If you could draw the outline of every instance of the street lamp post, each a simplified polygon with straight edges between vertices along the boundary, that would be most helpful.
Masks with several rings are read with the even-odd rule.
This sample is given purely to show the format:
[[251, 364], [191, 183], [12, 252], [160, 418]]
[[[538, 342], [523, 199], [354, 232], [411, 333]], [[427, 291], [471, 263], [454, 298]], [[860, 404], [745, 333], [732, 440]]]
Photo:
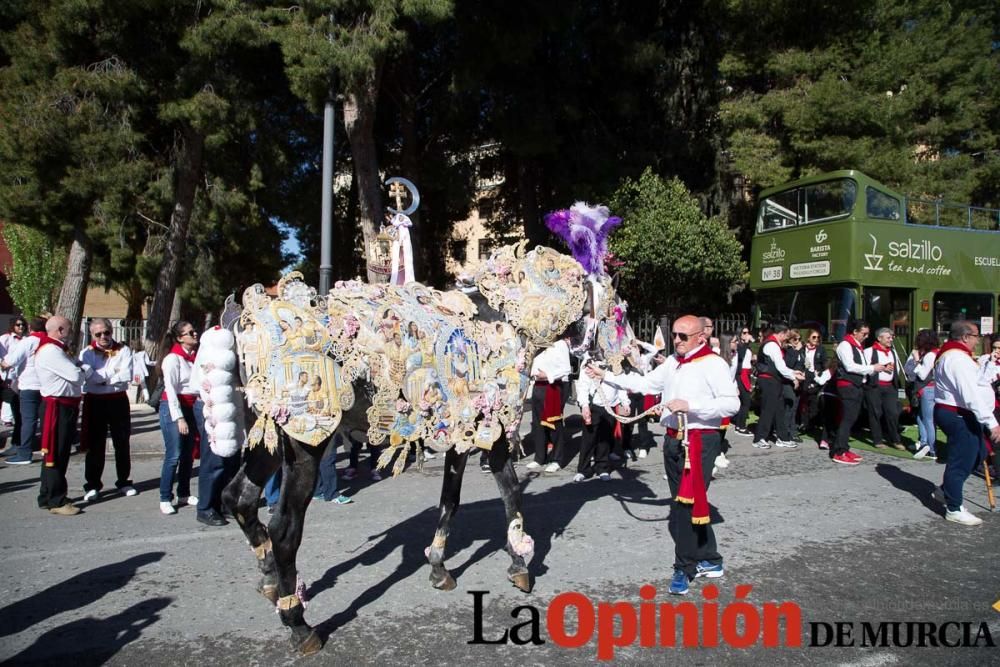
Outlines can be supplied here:
[[332, 91], [324, 107], [324, 128], [322, 170], [321, 238], [321, 251], [319, 275], [319, 293], [325, 296], [331, 288], [332, 270], [332, 197], [333, 191], [334, 135], [335, 100]]

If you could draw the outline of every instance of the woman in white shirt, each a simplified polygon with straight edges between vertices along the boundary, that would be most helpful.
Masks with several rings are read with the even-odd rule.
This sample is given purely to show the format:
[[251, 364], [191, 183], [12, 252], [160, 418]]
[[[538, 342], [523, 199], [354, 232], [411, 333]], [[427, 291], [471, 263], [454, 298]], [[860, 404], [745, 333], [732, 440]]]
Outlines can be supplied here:
[[198, 499], [190, 494], [190, 481], [193, 463], [193, 448], [201, 429], [196, 418], [195, 405], [199, 397], [198, 388], [190, 385], [191, 376], [196, 354], [198, 333], [190, 322], [180, 321], [171, 326], [160, 345], [159, 375], [162, 379], [164, 387], [159, 408], [159, 418], [165, 449], [160, 482], [160, 509], [163, 514], [176, 514], [176, 509], [173, 504], [173, 486], [176, 479], [178, 503], [196, 506]]
[[915, 410], [917, 414], [918, 435], [919, 439], [914, 457], [919, 459], [928, 455], [936, 459], [936, 427], [934, 423], [935, 386], [934, 381], [934, 367], [940, 343], [937, 335], [933, 330], [923, 329], [918, 332], [915, 342], [915, 347], [904, 366], [904, 372], [909, 380], [913, 381], [913, 391], [911, 395], [917, 400], [911, 402], [911, 410]]

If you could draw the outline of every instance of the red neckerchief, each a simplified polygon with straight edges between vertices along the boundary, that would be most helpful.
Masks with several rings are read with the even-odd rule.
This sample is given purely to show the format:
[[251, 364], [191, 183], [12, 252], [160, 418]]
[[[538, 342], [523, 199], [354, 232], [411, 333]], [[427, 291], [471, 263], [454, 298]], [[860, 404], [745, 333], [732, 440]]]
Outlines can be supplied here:
[[93, 350], [107, 358], [114, 357], [121, 348], [122, 344], [118, 342], [113, 342], [111, 347], [107, 349], [101, 348], [95, 339], [91, 344]]
[[854, 347], [861, 351], [864, 351], [861, 345], [852, 335], [848, 334], [842, 339], [847, 342]]
[[47, 335], [47, 333], [37, 332], [32, 332], [31, 335], [39, 339], [39, 344], [34, 353], [37, 354], [46, 344], [55, 344], [63, 350], [65, 351], [66, 347], [64, 343]]
[[685, 357], [675, 356], [678, 362], [678, 366], [681, 366], [694, 360], [703, 357], [715, 354], [708, 346], [707, 344], [704, 344], [693, 353]]
[[884, 347], [880, 343], [876, 341], [872, 346], [875, 350], [888, 354], [890, 352], [889, 348]]
[[805, 346], [807, 351], [814, 351], [819, 346], [815, 345], [809, 345], [808, 342]]
[[186, 351], [180, 343], [175, 343], [172, 347], [170, 351], [171, 354], [176, 354], [192, 364], [195, 362], [196, 354], [194, 351], [190, 352], [190, 353]]
[[22, 336], [17, 334], [13, 332], [10, 332], [10, 336], [14, 338], [14, 340], [19, 341], [22, 339]]
[[961, 342], [960, 341], [948, 340], [940, 349], [938, 356], [939, 361], [945, 353], [951, 350], [958, 350], [964, 353], [974, 359], [971, 349]]

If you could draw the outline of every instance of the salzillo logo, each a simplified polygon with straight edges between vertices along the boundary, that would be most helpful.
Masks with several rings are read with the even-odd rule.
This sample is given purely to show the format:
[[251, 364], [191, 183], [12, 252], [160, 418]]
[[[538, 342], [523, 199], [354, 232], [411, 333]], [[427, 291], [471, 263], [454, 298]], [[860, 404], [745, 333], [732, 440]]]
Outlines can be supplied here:
[[762, 254], [762, 258], [764, 262], [773, 262], [782, 261], [785, 256], [785, 251], [777, 246], [776, 241], [772, 239], [770, 249]]
[[877, 254], [877, 240], [871, 233], [869, 235], [873, 242], [871, 253], [866, 253], [864, 256], [866, 264], [865, 269], [875, 271], [882, 271], [883, 269], [881, 265], [884, 255], [880, 254]]
[[822, 244], [828, 237], [824, 229], [822, 229], [817, 232], [815, 236], [815, 240], [817, 244]]

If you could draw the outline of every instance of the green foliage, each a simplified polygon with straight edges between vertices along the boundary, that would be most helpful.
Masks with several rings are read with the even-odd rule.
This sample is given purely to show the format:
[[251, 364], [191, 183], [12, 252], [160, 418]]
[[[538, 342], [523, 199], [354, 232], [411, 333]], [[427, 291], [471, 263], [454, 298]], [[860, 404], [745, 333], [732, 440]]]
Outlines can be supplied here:
[[623, 225], [611, 236], [611, 249], [622, 262], [620, 293], [640, 312], [660, 313], [677, 308], [691, 308], [698, 312], [709, 312], [724, 305], [732, 288], [746, 279], [747, 266], [740, 258], [742, 247], [721, 217], [706, 218], [697, 201], [679, 179], [664, 180], [647, 168], [637, 180], [626, 179], [613, 197], [610, 205], [613, 212], [623, 218]]
[[9, 280], [8, 291], [20, 312], [30, 317], [52, 311], [57, 290], [62, 280], [66, 264], [66, 251], [43, 233], [29, 227], [8, 223], [3, 226], [2, 236], [11, 254], [12, 264], [3, 269]]

